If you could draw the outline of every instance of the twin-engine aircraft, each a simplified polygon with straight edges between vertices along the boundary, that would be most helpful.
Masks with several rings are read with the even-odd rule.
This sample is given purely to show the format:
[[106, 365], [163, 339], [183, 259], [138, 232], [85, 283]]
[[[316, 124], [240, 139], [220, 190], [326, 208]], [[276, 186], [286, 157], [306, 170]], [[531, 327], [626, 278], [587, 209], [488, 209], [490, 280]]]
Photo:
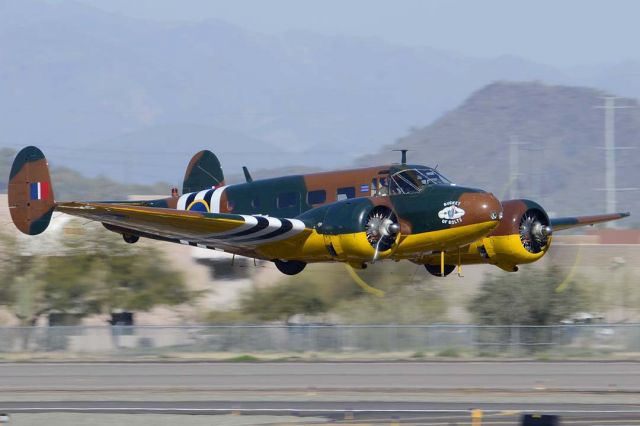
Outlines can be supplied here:
[[196, 154], [187, 166], [181, 196], [175, 189], [168, 198], [140, 201], [55, 202], [47, 161], [41, 150], [30, 145], [17, 154], [10, 173], [8, 199], [12, 220], [18, 229], [28, 235], [40, 234], [47, 228], [54, 210], [100, 222], [109, 230], [121, 234], [127, 243], [136, 243], [141, 237], [219, 250], [237, 255], [272, 261], [283, 274], [294, 275], [300, 273], [309, 262], [344, 262], [359, 270], [379, 260], [406, 260], [423, 265], [432, 275], [445, 276], [465, 264], [493, 264], [506, 271], [518, 271], [518, 265], [537, 261], [548, 251], [554, 231], [619, 219], [630, 215], [626, 213], [550, 219], [544, 209], [536, 202], [524, 199], [500, 201], [492, 194], [478, 189], [454, 185], [434, 168], [406, 164], [406, 150], [402, 154], [402, 164], [281, 177], [254, 181], [245, 167], [246, 183], [226, 185], [220, 164], [215, 154], [205, 150]]

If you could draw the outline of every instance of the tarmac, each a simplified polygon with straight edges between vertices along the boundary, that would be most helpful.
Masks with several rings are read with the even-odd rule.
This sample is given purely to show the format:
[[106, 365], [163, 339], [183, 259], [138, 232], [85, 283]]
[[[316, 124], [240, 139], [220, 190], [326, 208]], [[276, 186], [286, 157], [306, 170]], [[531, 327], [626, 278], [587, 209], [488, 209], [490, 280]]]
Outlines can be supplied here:
[[482, 409], [483, 424], [517, 424], [522, 413], [543, 413], [561, 415], [565, 424], [640, 425], [640, 363], [628, 362], [468, 362], [270, 363], [155, 363], [0, 363], [0, 412], [8, 412], [12, 417], [12, 425], [126, 424], [132, 426], [147, 424], [208, 424], [231, 425], [260, 424], [444, 424], [469, 424], [473, 409]]
[[21, 391], [54, 390], [78, 391], [83, 390], [273, 390], [407, 390], [411, 391], [458, 390], [484, 390], [527, 391], [544, 389], [554, 391], [601, 392], [613, 391], [640, 392], [640, 363], [630, 362], [501, 362], [429, 362], [309, 363], [293, 362], [271, 363], [92, 363], [14, 363], [0, 364], [0, 389]]

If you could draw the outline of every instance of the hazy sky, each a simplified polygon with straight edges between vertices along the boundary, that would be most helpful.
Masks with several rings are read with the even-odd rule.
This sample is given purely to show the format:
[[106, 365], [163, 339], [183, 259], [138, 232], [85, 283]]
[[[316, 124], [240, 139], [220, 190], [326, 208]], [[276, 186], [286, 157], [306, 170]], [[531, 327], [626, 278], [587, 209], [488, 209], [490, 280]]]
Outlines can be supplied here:
[[[640, 60], [640, 49], [636, 48], [640, 36], [640, 0], [543, 0], [529, 1], [505, 0], [312, 0], [75, 0], [116, 13], [160, 21], [222, 19], [254, 31], [272, 33], [301, 29], [320, 33], [378, 37], [395, 43], [428, 46], [475, 56], [494, 56], [512, 54], [545, 63], [559, 66]], [[49, 0], [53, 2], [72, 0]]]

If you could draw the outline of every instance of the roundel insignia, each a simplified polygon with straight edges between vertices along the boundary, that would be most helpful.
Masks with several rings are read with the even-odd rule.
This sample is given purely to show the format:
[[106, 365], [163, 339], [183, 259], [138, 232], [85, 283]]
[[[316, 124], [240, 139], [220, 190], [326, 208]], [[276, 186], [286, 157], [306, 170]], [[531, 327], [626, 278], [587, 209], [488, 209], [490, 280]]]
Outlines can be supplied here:
[[188, 206], [186, 210], [190, 211], [203, 212], [209, 212], [209, 207], [206, 201], [204, 200], [195, 200]]

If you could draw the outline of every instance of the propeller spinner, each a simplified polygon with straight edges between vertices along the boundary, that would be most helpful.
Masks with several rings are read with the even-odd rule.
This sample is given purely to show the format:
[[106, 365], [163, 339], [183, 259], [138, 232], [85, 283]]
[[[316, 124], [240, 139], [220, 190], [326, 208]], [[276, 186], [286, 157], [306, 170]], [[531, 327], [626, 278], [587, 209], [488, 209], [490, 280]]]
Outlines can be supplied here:
[[390, 249], [395, 241], [396, 237], [400, 230], [400, 226], [393, 211], [385, 207], [374, 209], [369, 215], [365, 227], [367, 239], [375, 250], [372, 263], [377, 260], [380, 252]]
[[552, 235], [552, 228], [547, 224], [545, 224], [546, 220], [540, 213], [534, 210], [526, 212], [521, 219], [519, 231], [520, 235], [520, 239], [524, 248], [531, 253], [539, 253], [545, 248], [548, 242], [548, 238]]

